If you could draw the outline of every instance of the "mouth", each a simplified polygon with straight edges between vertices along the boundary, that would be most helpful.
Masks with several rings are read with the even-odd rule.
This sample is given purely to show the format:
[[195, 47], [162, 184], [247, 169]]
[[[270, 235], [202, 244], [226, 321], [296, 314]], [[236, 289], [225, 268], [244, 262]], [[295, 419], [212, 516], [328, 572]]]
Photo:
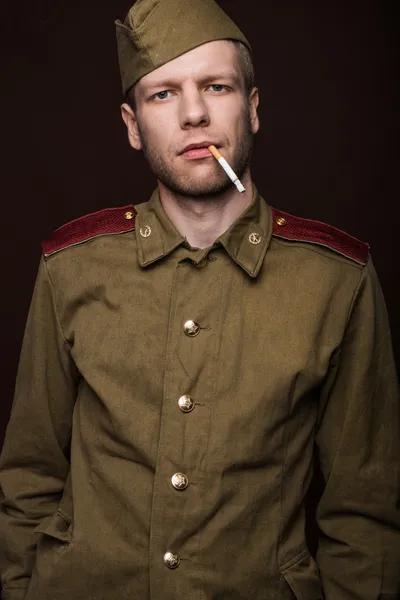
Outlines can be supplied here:
[[204, 141], [206, 142], [201, 142], [188, 145], [180, 154], [188, 158], [206, 158], [212, 156], [212, 154], [208, 148], [209, 146], [214, 145], [218, 148], [219, 146], [213, 142], [209, 141]]

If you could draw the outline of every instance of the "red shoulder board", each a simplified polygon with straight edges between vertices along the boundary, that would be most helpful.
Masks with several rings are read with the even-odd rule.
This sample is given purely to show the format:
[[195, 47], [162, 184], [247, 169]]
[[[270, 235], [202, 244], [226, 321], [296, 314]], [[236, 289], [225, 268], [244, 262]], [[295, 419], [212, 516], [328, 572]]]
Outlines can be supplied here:
[[370, 249], [369, 245], [334, 227], [322, 222], [297, 217], [272, 208], [273, 218], [273, 235], [284, 239], [315, 244], [326, 247], [364, 266], [368, 259]]
[[69, 247], [80, 244], [98, 236], [123, 233], [134, 230], [135, 226], [135, 217], [137, 212], [132, 204], [124, 207], [104, 209], [94, 213], [86, 215], [69, 222], [55, 230], [48, 240], [42, 243], [44, 257], [47, 258], [56, 253]]

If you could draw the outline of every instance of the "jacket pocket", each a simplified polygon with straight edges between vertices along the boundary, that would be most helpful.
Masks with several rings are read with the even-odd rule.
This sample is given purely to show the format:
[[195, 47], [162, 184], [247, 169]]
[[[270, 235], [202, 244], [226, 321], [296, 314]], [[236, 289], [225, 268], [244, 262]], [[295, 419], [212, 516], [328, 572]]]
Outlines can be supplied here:
[[296, 558], [282, 566], [280, 570], [283, 577], [295, 596], [296, 600], [324, 600], [324, 595], [317, 565], [307, 549], [300, 553]]
[[36, 528], [36, 532], [41, 533], [43, 537], [46, 536], [62, 543], [64, 550], [72, 541], [72, 519], [65, 513], [59, 509], [56, 512], [42, 520], [42, 521]]
[[36, 561], [29, 584], [25, 600], [36, 600], [39, 598], [47, 599], [51, 597], [46, 590], [52, 589], [53, 584], [60, 576], [60, 571], [65, 580], [64, 571], [62, 567], [66, 555], [66, 551], [72, 548], [73, 535], [72, 528], [72, 519], [59, 508], [56, 512], [42, 520], [35, 530], [37, 533], [41, 534], [38, 540], [36, 551]]

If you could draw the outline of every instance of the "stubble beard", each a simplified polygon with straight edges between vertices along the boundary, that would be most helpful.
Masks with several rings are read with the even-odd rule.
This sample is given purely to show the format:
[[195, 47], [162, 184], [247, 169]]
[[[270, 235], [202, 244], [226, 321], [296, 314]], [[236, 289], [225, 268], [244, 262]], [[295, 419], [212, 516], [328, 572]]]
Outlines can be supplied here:
[[[176, 172], [165, 157], [158, 153], [149, 143], [146, 135], [138, 120], [138, 127], [141, 139], [143, 153], [153, 173], [162, 184], [174, 193], [183, 197], [202, 200], [221, 195], [229, 189], [233, 184], [216, 160], [212, 176], [206, 178]], [[247, 103], [244, 110], [244, 127], [230, 164], [240, 180], [246, 169], [250, 164], [254, 140], [254, 135], [252, 131], [249, 106]]]

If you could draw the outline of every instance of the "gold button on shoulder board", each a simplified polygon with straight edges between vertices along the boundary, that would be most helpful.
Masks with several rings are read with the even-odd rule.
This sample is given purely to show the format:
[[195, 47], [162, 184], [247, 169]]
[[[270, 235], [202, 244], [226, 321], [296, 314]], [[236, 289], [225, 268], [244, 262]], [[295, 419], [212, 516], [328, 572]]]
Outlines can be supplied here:
[[277, 218], [276, 223], [280, 226], [284, 226], [286, 223], [286, 219], [282, 217], [278, 217], [280, 218]]
[[126, 220], [132, 220], [134, 217], [134, 213], [131, 211], [127, 211], [124, 216]]

